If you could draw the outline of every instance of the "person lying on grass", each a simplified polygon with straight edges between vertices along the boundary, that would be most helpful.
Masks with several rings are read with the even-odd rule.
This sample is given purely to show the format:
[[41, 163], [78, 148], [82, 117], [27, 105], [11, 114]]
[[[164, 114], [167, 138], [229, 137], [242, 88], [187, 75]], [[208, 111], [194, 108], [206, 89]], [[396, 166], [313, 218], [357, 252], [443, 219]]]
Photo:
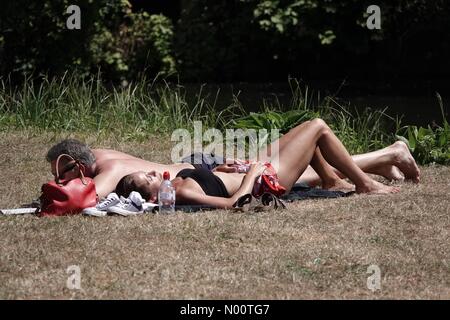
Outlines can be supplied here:
[[[68, 154], [81, 163], [81, 169], [85, 175], [94, 179], [99, 200], [114, 191], [117, 184], [123, 177], [139, 170], [146, 172], [154, 171], [159, 172], [169, 171], [171, 177], [175, 177], [181, 170], [195, 168], [191, 163], [181, 163], [166, 165], [144, 160], [122, 152], [108, 149], [90, 149], [85, 143], [72, 139], [66, 139], [51, 147], [48, 152], [46, 158], [51, 164], [51, 172], [55, 175], [56, 160], [60, 154]], [[382, 176], [391, 181], [405, 178], [418, 182], [421, 174], [407, 146], [402, 142], [398, 141], [392, 145], [383, 149], [360, 155], [353, 156], [353, 160], [359, 168], [365, 172]], [[315, 148], [311, 164], [301, 175], [298, 182], [306, 183], [312, 187], [321, 184], [323, 189], [348, 191], [352, 186], [342, 179], [346, 177], [345, 173], [332, 167], [323, 159], [321, 146]], [[302, 124], [277, 140], [280, 147], [295, 143], [296, 135]], [[208, 167], [216, 172], [236, 172], [236, 167], [227, 164]], [[77, 177], [78, 172], [67, 172], [65, 178], [70, 180], [70, 176]], [[311, 123], [306, 121], [305, 125]], [[320, 120], [313, 120], [319, 123]], [[264, 161], [268, 159], [258, 159]], [[61, 166], [65, 165], [64, 161]]]
[[[288, 192], [305, 171], [309, 164], [316, 170], [324, 170], [318, 167], [318, 163], [326, 161], [341, 172], [353, 182], [357, 193], [374, 194], [387, 194], [399, 192], [400, 188], [385, 185], [372, 179], [358, 167], [343, 145], [326, 123], [321, 118], [306, 122], [293, 129], [281, 138], [278, 150], [273, 150], [270, 159], [278, 159], [278, 163], [272, 163], [277, 171], [279, 182]], [[203, 169], [183, 169], [172, 182], [177, 194], [176, 199], [178, 204], [208, 205], [218, 208], [231, 208], [241, 196], [252, 193], [255, 181], [267, 168], [261, 161], [251, 165], [250, 169], [247, 174], [235, 173], [213, 172]], [[161, 173], [154, 171], [147, 173], [141, 171], [133, 173], [122, 178], [116, 189], [119, 195], [126, 197], [133, 191], [139, 192], [144, 199], [151, 202], [156, 202], [159, 188], [162, 181]]]

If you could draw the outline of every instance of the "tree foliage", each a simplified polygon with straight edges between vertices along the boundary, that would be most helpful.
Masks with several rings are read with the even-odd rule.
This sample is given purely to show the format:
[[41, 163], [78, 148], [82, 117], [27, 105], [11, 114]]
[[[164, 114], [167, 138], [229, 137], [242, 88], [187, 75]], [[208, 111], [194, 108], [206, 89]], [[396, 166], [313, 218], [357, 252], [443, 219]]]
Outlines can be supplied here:
[[376, 4], [381, 8], [382, 30], [370, 30], [366, 27], [367, 9], [374, 2], [366, 0], [187, 0], [181, 1], [179, 18], [175, 22], [163, 15], [135, 11], [128, 0], [80, 0], [75, 2], [82, 10], [82, 30], [68, 30], [65, 25], [67, 17], [66, 8], [74, 1], [64, 0], [6, 0], [0, 12], [0, 74], [20, 77], [25, 74], [36, 73], [62, 74], [68, 70], [75, 69], [82, 74], [96, 73], [99, 66], [107, 80], [135, 79], [140, 74], [153, 75], [157, 73], [170, 74], [178, 70], [180, 77], [190, 81], [285, 80], [288, 74], [294, 77], [344, 77], [350, 74], [356, 77], [390, 79], [401, 77], [441, 77], [450, 74], [450, 61], [444, 57], [450, 53], [450, 36], [447, 31], [450, 27], [450, 3], [445, 0], [401, 0], [397, 1], [379, 0]]
[[[363, 0], [218, 0], [213, 2], [204, 0], [186, 0], [184, 5], [176, 36], [179, 44], [177, 53], [183, 70], [190, 76], [227, 80], [254, 79], [258, 80], [285, 77], [287, 73], [296, 76], [318, 76], [325, 77], [355, 75], [367, 78], [368, 72], [367, 68], [371, 68], [371, 76], [391, 78], [414, 75], [421, 76], [441, 76], [450, 71], [450, 64], [443, 59], [443, 52], [450, 53], [450, 37], [446, 31], [450, 26], [450, 2], [443, 0], [428, 1], [424, 0], [377, 1], [381, 9], [382, 30], [369, 30], [366, 25], [368, 16], [367, 9], [374, 2]], [[440, 41], [433, 40], [436, 35], [441, 35]]]
[[153, 74], [161, 71], [166, 73], [174, 71], [174, 60], [171, 55], [171, 45], [173, 34], [172, 22], [164, 16], [132, 12], [130, 3], [126, 0], [81, 0], [76, 2], [81, 11], [81, 30], [69, 30], [66, 26], [66, 19], [70, 16], [66, 11], [73, 1], [66, 0], [50, 0], [38, 1], [18, 0], [8, 1], [3, 6], [0, 15], [0, 72], [4, 75], [20, 76], [31, 73], [48, 73], [52, 75], [59, 75], [69, 70], [75, 69], [81, 74], [95, 73], [100, 66], [106, 77], [113, 80], [135, 77], [138, 73], [147, 72]]

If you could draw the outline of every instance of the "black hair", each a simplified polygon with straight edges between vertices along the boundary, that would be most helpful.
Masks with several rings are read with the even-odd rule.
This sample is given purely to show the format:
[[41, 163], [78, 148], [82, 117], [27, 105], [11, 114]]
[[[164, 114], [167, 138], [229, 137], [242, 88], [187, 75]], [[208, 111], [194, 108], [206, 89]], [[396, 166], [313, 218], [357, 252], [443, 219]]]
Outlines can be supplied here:
[[136, 181], [133, 176], [133, 174], [129, 174], [129, 175], [124, 176], [119, 182], [116, 187], [116, 193], [120, 196], [126, 197], [127, 198], [132, 191], [134, 191], [139, 192], [142, 197], [147, 201], [152, 197], [152, 193], [146, 188], [144, 188], [142, 184], [136, 183]]

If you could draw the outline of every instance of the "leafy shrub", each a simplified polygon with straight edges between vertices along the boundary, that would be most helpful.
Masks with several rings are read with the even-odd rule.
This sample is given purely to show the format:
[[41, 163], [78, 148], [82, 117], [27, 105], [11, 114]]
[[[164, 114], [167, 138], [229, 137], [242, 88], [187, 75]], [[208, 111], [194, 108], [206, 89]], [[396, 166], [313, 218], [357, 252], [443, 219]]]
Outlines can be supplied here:
[[175, 71], [175, 61], [172, 55], [171, 48], [173, 33], [173, 27], [171, 21], [166, 17], [162, 15], [150, 15], [146, 12], [138, 13], [132, 13], [131, 10], [125, 10], [124, 22], [119, 25], [117, 30], [111, 31], [104, 26], [96, 33], [90, 46], [94, 65], [100, 66], [105, 78], [110, 79], [136, 79], [143, 75], [152, 77], [156, 74], [167, 75]]
[[281, 134], [286, 134], [289, 130], [302, 123], [317, 117], [317, 113], [306, 110], [292, 110], [284, 113], [272, 111], [268, 111], [261, 113], [251, 113], [248, 115], [232, 121], [232, 125], [237, 129], [245, 129], [266, 130], [264, 135], [262, 131], [258, 133], [259, 147], [261, 147], [267, 143], [270, 137], [272, 140], [278, 136], [272, 136], [271, 129], [278, 129]]
[[318, 113], [306, 110], [293, 110], [283, 113], [273, 111], [269, 111], [261, 113], [250, 113], [250, 115], [242, 117], [234, 121], [234, 127], [239, 129], [265, 129], [269, 131], [272, 129], [279, 129], [280, 133], [284, 134], [296, 126], [304, 122], [319, 117]]
[[63, 74], [76, 69], [78, 74], [86, 75], [97, 72], [99, 66], [104, 69], [105, 77], [112, 80], [135, 77], [144, 71], [152, 76], [160, 72], [171, 73], [175, 67], [171, 45], [173, 34], [173, 27], [171, 21], [162, 15], [149, 15], [145, 13], [132, 13], [130, 3], [126, 0], [81, 0], [76, 2], [81, 11], [81, 30], [70, 30], [66, 28], [67, 8], [74, 2], [69, 0], [48, 0], [38, 1], [16, 0], [3, 3], [0, 12], [0, 75], [10, 75], [14, 79], [23, 80], [24, 75], [45, 73], [51, 76]]
[[450, 126], [445, 117], [442, 99], [438, 93], [437, 96], [443, 117], [443, 122], [442, 126], [435, 125], [434, 128], [429, 125], [428, 127], [407, 126], [400, 129], [397, 137], [406, 143], [407, 143], [417, 161], [421, 164], [437, 163], [440, 164], [450, 164]]

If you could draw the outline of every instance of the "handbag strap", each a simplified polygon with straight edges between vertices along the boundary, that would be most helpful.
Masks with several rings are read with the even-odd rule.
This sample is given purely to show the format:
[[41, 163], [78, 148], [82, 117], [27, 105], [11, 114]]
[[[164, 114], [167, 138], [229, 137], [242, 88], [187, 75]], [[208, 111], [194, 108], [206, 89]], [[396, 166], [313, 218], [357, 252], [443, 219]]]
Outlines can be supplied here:
[[[72, 170], [75, 166], [78, 167], [79, 171], [79, 177], [83, 184], [87, 186], [87, 183], [84, 175], [81, 169], [80, 168], [80, 161], [76, 160], [71, 156], [67, 154], [60, 154], [57, 159], [56, 162], [56, 173], [55, 182], [60, 185], [60, 176], [65, 174], [67, 171]], [[64, 167], [60, 174], [59, 167], [60, 160], [64, 157], [69, 158], [70, 160]]]

